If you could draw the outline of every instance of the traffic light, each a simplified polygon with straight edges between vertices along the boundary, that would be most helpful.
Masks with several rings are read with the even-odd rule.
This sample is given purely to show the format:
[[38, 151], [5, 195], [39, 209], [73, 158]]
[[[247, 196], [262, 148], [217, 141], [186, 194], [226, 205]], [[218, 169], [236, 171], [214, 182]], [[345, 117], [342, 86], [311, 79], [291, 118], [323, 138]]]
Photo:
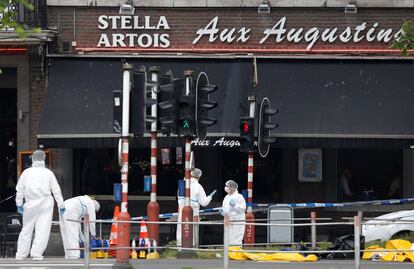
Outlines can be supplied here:
[[262, 101], [260, 106], [259, 117], [258, 140], [258, 147], [259, 153], [262, 157], [266, 157], [270, 149], [270, 144], [274, 143], [276, 140], [276, 138], [270, 136], [270, 130], [274, 129], [274, 128], [278, 127], [278, 124], [272, 123], [271, 120], [271, 116], [279, 112], [278, 110], [270, 107], [270, 101], [266, 96]]
[[255, 151], [254, 150], [254, 118], [245, 117], [241, 117], [240, 120], [240, 152], [246, 152], [246, 153]]
[[160, 79], [160, 89], [158, 93], [158, 122], [157, 126], [159, 131], [166, 134], [176, 133], [176, 124], [178, 116], [177, 98], [181, 94], [183, 86], [182, 79], [177, 78], [173, 78], [171, 70], [166, 72], [165, 76]]
[[181, 95], [178, 99], [178, 116], [176, 124], [177, 132], [180, 136], [196, 136], [195, 115], [195, 95]]
[[214, 118], [209, 118], [208, 111], [216, 107], [218, 102], [211, 101], [208, 95], [217, 90], [217, 86], [210, 84], [206, 73], [201, 72], [197, 78], [196, 87], [196, 106], [195, 110], [196, 119], [195, 117], [196, 127], [196, 134], [199, 139], [205, 139], [207, 132], [207, 128], [212, 125], [216, 124], [217, 120]]
[[176, 126], [177, 134], [181, 136], [188, 136], [195, 137], [196, 135], [195, 107], [196, 101], [194, 93], [194, 89], [193, 70], [185, 70], [184, 73], [184, 79], [183, 84], [186, 86], [182, 88], [182, 94], [178, 97], [177, 102], [177, 112], [178, 116], [177, 117]]
[[114, 90], [113, 93], [113, 132], [118, 134], [122, 133], [122, 91], [118, 90]]
[[142, 135], [146, 128], [146, 122], [153, 122], [157, 119], [151, 116], [151, 105], [156, 104], [156, 100], [151, 98], [151, 89], [157, 82], [147, 81], [147, 74], [144, 66], [140, 66], [140, 68], [136, 71], [134, 70], [132, 74], [132, 84], [130, 98], [130, 132], [135, 134]]

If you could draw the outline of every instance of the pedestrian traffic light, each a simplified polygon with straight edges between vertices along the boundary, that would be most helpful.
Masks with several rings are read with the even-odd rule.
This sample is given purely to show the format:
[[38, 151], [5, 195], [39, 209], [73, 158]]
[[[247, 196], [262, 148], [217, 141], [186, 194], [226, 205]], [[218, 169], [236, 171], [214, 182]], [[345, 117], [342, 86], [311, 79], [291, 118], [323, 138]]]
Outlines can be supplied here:
[[130, 98], [130, 132], [141, 136], [146, 129], [146, 122], [153, 122], [157, 119], [151, 115], [151, 106], [157, 103], [155, 99], [151, 98], [151, 90], [157, 82], [149, 81], [147, 79], [147, 75], [146, 70], [144, 66], [140, 66], [140, 67], [136, 72], [134, 69], [132, 76], [132, 84]]
[[209, 95], [213, 92], [217, 90], [217, 86], [215, 85], [209, 84], [209, 80], [207, 74], [202, 71], [197, 78], [196, 87], [196, 106], [195, 110], [196, 134], [199, 139], [205, 139], [207, 132], [207, 128], [213, 125], [218, 121], [214, 118], [208, 116], [209, 111], [217, 106], [217, 102], [211, 101]]
[[181, 136], [196, 136], [195, 115], [195, 95], [181, 95], [178, 99], [178, 117], [176, 126], [178, 134]]
[[182, 79], [177, 78], [173, 78], [171, 70], [166, 72], [165, 76], [160, 79], [160, 89], [158, 93], [158, 130], [166, 134], [176, 133], [176, 124], [178, 116], [178, 105], [177, 98], [181, 95], [183, 87], [183, 83]]
[[266, 157], [270, 149], [270, 145], [276, 141], [277, 138], [271, 137], [270, 131], [275, 128], [279, 126], [279, 125], [271, 122], [271, 116], [279, 112], [278, 110], [270, 107], [270, 101], [266, 96], [262, 101], [260, 106], [259, 117], [258, 140], [258, 149], [259, 153], [262, 157]]
[[241, 117], [240, 120], [240, 152], [246, 152], [246, 153], [255, 151], [254, 150], [254, 118], [245, 117]]

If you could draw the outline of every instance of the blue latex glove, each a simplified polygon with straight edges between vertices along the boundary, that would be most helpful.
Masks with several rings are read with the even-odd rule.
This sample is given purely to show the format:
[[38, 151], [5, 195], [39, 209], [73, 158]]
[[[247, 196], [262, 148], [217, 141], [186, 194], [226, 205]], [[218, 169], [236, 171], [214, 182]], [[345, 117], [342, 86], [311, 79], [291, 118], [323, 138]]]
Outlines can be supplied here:
[[218, 190], [214, 190], [207, 196], [210, 196], [212, 198], [215, 194], [217, 191]]
[[234, 205], [236, 204], [234, 199], [232, 199], [229, 201], [229, 205], [232, 207], [236, 206]]
[[17, 212], [22, 215], [23, 215], [24, 210], [23, 206], [17, 206]]
[[64, 208], [63, 206], [59, 208], [60, 213], [63, 215], [64, 214], [66, 210], [65, 207]]
[[223, 209], [219, 209], [219, 211], [220, 215], [224, 216], [225, 215]]

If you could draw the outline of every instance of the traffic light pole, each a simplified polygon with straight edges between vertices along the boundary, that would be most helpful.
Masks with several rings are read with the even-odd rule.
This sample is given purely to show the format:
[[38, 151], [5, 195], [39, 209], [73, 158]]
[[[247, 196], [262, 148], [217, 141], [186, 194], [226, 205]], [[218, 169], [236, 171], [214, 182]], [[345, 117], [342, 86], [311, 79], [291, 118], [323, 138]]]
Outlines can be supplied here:
[[[254, 222], [255, 218], [252, 211], [253, 191], [253, 186], [254, 156], [254, 152], [248, 152], [248, 182], [247, 186], [248, 192], [248, 197], [247, 201], [248, 203], [246, 217], [246, 223]], [[255, 226], [253, 225], [246, 224], [245, 228], [244, 243], [249, 244], [255, 244]], [[256, 104], [254, 95], [249, 97], [250, 105], [249, 117], [254, 119], [255, 115], [255, 108]]]
[[[193, 210], [190, 204], [190, 175], [191, 165], [190, 161], [191, 151], [191, 138], [186, 136], [185, 143], [185, 206], [182, 211], [182, 221], [187, 222], [193, 222]], [[193, 224], [187, 224], [183, 223], [181, 227], [182, 235], [182, 248], [193, 248]]]
[[[121, 171], [122, 193], [121, 211], [118, 217], [118, 227], [118, 247], [125, 248], [129, 247], [130, 235], [130, 222], [131, 218], [128, 212], [128, 174], [129, 160], [129, 122], [131, 81], [131, 75], [132, 65], [125, 63], [123, 65], [123, 92], [122, 115], [122, 146], [121, 154], [122, 164]], [[114, 266], [114, 268], [133, 268], [129, 263], [129, 249], [117, 249], [117, 262]]]
[[[185, 194], [185, 206], [182, 211], [182, 221], [189, 222], [193, 222], [193, 210], [190, 204], [191, 190], [190, 186], [191, 168], [191, 136], [186, 136], [185, 141], [185, 189], [186, 187]], [[193, 248], [193, 224], [182, 224], [181, 228], [182, 238], [182, 248]], [[190, 94], [190, 90], [191, 78], [193, 72], [190, 70], [184, 71], [185, 81], [185, 94], [188, 95]], [[188, 252], [189, 256], [191, 254]]]
[[[159, 222], [159, 205], [157, 202], [157, 120], [156, 120], [151, 123], [151, 185], [151, 192], [150, 201], [147, 206], [147, 214], [149, 222]], [[152, 82], [156, 82], [151, 88], [151, 98], [157, 101], [157, 96], [158, 86], [157, 88], [158, 81], [159, 67], [153, 65], [149, 71]], [[159, 223], [149, 223], [148, 228], [149, 238], [159, 244]], [[151, 116], [156, 119], [157, 119], [157, 103], [156, 103], [151, 106]]]

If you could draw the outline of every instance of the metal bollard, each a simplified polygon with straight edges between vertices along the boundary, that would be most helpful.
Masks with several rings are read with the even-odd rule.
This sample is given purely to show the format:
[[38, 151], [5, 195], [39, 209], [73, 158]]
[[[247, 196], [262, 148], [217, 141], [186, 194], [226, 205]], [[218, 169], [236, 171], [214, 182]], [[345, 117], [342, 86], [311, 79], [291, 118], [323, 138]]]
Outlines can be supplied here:
[[100, 222], [99, 225], [99, 238], [103, 239], [102, 238], [102, 222]]
[[355, 239], [354, 246], [355, 264], [355, 269], [360, 269], [360, 238], [361, 226], [361, 222], [359, 216], [354, 216], [354, 241]]
[[229, 220], [228, 216], [225, 215], [224, 217], [224, 221], [223, 246], [223, 257], [224, 269], [228, 269], [229, 261]]
[[358, 216], [361, 224], [363, 217], [363, 211], [358, 211]]
[[316, 249], [316, 224], [315, 226], [316, 220], [316, 212], [312, 211], [314, 212], [311, 212], [311, 241], [311, 245], [312, 249]]
[[89, 233], [89, 225], [90, 223], [89, 218], [89, 214], [86, 212], [83, 217], [84, 219], [84, 240], [85, 238], [84, 247], [84, 256], [85, 262], [84, 260], [85, 265], [84, 267], [88, 269], [89, 269], [90, 260], [89, 247], [90, 242]]

